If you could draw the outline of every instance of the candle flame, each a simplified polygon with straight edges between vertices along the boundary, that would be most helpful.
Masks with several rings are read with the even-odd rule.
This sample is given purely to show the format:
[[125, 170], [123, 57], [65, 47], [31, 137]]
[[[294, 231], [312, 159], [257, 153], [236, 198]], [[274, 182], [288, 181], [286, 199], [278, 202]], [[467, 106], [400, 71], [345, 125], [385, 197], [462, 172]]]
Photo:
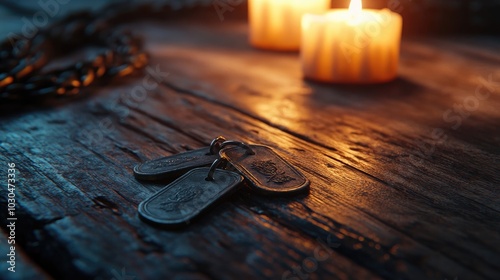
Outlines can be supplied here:
[[351, 0], [349, 8], [350, 13], [354, 15], [354, 14], [359, 15], [361, 13], [362, 9], [362, 0]]

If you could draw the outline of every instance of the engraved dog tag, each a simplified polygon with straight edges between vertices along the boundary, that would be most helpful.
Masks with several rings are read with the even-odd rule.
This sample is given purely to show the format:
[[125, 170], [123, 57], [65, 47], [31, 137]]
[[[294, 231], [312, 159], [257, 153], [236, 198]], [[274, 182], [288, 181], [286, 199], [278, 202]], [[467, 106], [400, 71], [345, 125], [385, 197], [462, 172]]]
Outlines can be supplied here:
[[207, 166], [211, 164], [214, 160], [218, 158], [218, 154], [210, 154], [210, 148], [206, 147], [169, 156], [147, 161], [134, 167], [134, 175], [137, 179], [144, 180], [158, 180], [165, 179], [171, 176], [181, 175], [191, 169], [198, 167]]
[[224, 136], [219, 136], [213, 139], [209, 147], [199, 149], [185, 152], [169, 156], [147, 161], [134, 167], [134, 175], [137, 179], [144, 180], [150, 180], [152, 181], [165, 179], [171, 176], [181, 175], [191, 169], [210, 165], [214, 160], [218, 158], [218, 152], [221, 147], [221, 144], [226, 140]]
[[293, 193], [307, 190], [310, 184], [309, 180], [299, 171], [281, 157], [268, 146], [258, 145], [247, 145], [247, 149], [237, 146], [224, 148], [219, 152], [220, 156], [230, 162], [233, 166], [236, 169], [249, 180], [255, 189], [265, 194], [274, 194]]
[[145, 221], [164, 226], [178, 226], [189, 223], [190, 221], [215, 202], [237, 188], [244, 178], [239, 174], [234, 172], [217, 169], [213, 175], [213, 180], [206, 180], [210, 168], [203, 167], [194, 169], [190, 171], [162, 189], [151, 197], [140, 203], [138, 210], [141, 218]]

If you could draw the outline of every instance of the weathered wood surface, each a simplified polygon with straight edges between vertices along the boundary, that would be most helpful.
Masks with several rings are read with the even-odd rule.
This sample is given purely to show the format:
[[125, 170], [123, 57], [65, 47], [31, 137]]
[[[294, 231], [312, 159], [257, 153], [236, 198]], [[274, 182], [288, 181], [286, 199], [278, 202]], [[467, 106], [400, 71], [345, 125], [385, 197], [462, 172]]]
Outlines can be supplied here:
[[[133, 95], [134, 87], [143, 85], [143, 78], [127, 79], [95, 90], [87, 98], [40, 108], [1, 108], [0, 161], [5, 167], [0, 170], [0, 178], [6, 178], [6, 163], [13, 162], [18, 166], [20, 182], [17, 190], [19, 226], [17, 230], [18, 244], [29, 256], [34, 272], [39, 268], [52, 277], [60, 279], [108, 279], [132, 275], [138, 279], [326, 279], [498, 279], [500, 275], [500, 199], [499, 195], [500, 175], [500, 96], [500, 39], [494, 38], [407, 39], [403, 44], [399, 79], [389, 84], [374, 86], [334, 86], [304, 81], [301, 77], [299, 60], [296, 54], [259, 51], [247, 46], [245, 21], [219, 20], [212, 9], [205, 15], [195, 15], [172, 22], [134, 24], [132, 28], [143, 33], [152, 56], [151, 66], [169, 74], [162, 84], [143, 95]], [[301, 169], [312, 181], [309, 195], [281, 198], [262, 197], [245, 188], [186, 228], [175, 231], [158, 229], [141, 222], [137, 215], [137, 205], [166, 184], [137, 182], [132, 175], [132, 167], [141, 161], [204, 146], [217, 135], [271, 146]], [[459, 122], [456, 114], [442, 115], [456, 104], [470, 102], [480, 84], [484, 99], [466, 105]], [[311, 269], [309, 273], [286, 274], [304, 265]], [[316, 263], [309, 261], [329, 257]], [[7, 196], [1, 195], [3, 205]]]

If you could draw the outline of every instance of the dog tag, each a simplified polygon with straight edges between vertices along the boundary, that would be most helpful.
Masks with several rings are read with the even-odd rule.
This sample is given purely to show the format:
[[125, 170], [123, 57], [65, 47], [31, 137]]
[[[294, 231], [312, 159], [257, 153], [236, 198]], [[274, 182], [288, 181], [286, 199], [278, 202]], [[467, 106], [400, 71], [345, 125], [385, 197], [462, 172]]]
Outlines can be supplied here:
[[218, 158], [218, 152], [221, 143], [225, 141], [225, 137], [219, 136], [213, 140], [209, 147], [202, 148], [173, 155], [152, 160], [147, 161], [134, 167], [134, 175], [137, 179], [153, 181], [165, 179], [181, 175], [194, 168], [208, 166]]
[[208, 147], [199, 149], [181, 153], [148, 161], [145, 162], [134, 167], [134, 174], [137, 179], [144, 180], [159, 180], [182, 174], [193, 168], [211, 165], [210, 164], [219, 156], [215, 154], [210, 154]]
[[[219, 153], [221, 157], [226, 160], [248, 180], [256, 190], [264, 194], [275, 194], [294, 193], [307, 190], [310, 184], [309, 180], [299, 171], [270, 148], [271, 147], [260, 145], [246, 145], [238, 142], [236, 147], [226, 147], [221, 149]], [[228, 146], [223, 143], [222, 146]]]
[[207, 180], [210, 168], [206, 167], [193, 169], [162, 189], [151, 197], [140, 203], [138, 209], [140, 218], [154, 224], [166, 226], [179, 226], [187, 224], [193, 219], [212, 205], [235, 189], [245, 179], [239, 174], [234, 172], [218, 169], [209, 175], [213, 180]]

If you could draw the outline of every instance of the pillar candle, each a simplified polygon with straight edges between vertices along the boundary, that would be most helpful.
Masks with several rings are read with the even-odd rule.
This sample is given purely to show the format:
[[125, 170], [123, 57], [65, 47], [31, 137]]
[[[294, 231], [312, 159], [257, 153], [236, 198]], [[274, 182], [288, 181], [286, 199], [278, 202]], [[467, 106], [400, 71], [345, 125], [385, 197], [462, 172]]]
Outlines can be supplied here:
[[330, 6], [330, 0], [248, 0], [249, 7], [250, 37], [250, 43], [254, 46], [260, 48], [273, 50], [294, 51], [298, 50], [300, 45], [301, 21], [302, 16], [306, 13], [320, 13], [326, 11]]
[[334, 9], [322, 14], [308, 14], [303, 17], [302, 24], [301, 59], [303, 73], [306, 78], [327, 82], [338, 83], [378, 83], [390, 81], [397, 76], [402, 26], [402, 16], [387, 9], [379, 10], [361, 10], [361, 0], [352, 0], [350, 9]]

